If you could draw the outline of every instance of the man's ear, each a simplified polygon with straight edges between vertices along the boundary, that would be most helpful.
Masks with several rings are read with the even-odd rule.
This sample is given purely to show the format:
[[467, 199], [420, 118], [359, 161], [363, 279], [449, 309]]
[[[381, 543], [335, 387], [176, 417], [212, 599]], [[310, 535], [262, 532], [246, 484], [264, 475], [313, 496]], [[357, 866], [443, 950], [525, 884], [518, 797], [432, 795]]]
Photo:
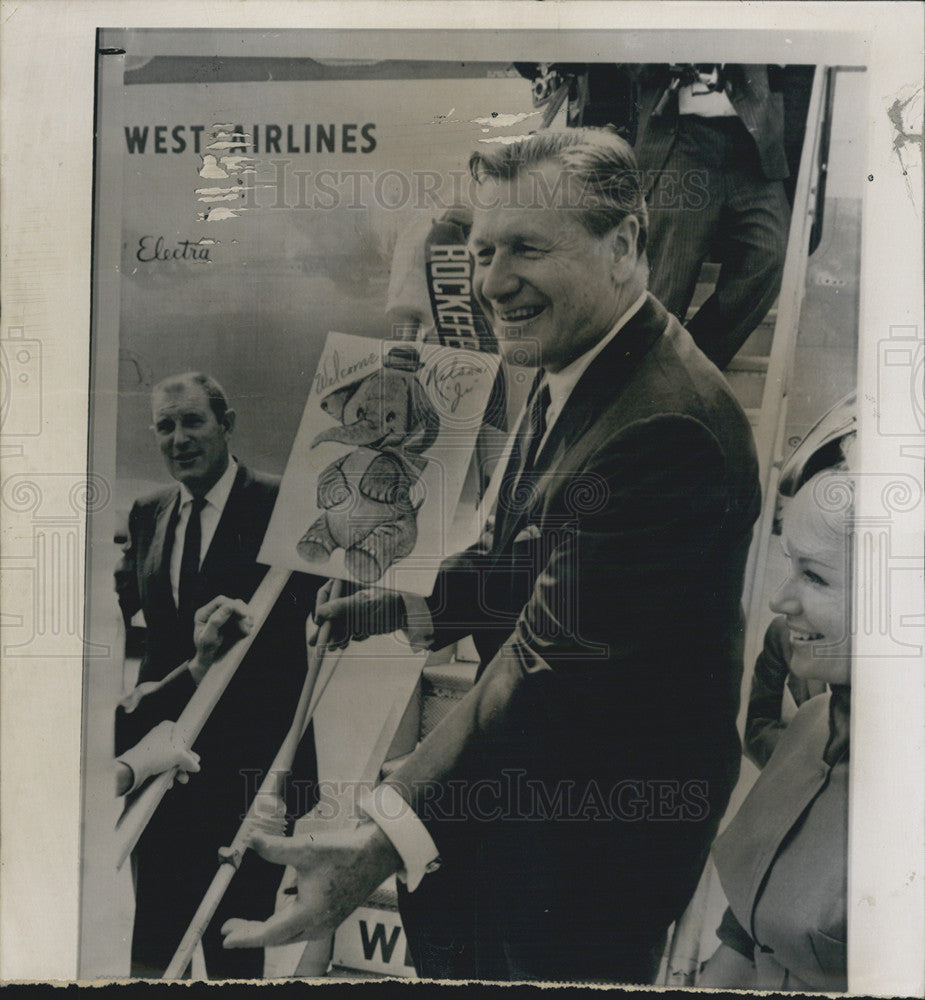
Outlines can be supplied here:
[[632, 213], [623, 218], [617, 226], [609, 234], [615, 269], [615, 278], [621, 283], [627, 280], [635, 270], [638, 262], [638, 242], [640, 227], [638, 218]]
[[236, 412], [232, 409], [227, 409], [223, 419], [223, 426], [226, 434], [231, 434], [234, 429], [236, 418]]

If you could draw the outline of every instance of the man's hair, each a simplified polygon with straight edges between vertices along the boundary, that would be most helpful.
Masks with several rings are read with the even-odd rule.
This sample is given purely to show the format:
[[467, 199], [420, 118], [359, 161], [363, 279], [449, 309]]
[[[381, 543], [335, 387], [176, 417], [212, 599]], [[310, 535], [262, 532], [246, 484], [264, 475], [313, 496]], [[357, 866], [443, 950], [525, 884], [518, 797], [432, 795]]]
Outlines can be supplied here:
[[224, 389], [215, 379], [205, 373], [192, 371], [167, 377], [156, 384], [152, 390], [152, 400], [157, 393], [192, 384], [197, 385], [202, 388], [206, 395], [210, 406], [218, 422], [222, 423], [228, 410], [228, 401]]
[[646, 247], [648, 219], [642, 180], [632, 148], [612, 127], [600, 128], [575, 128], [557, 132], [541, 131], [515, 143], [472, 153], [469, 162], [469, 171], [476, 183], [485, 179], [512, 180], [550, 160], [557, 162], [580, 189], [577, 208], [579, 221], [593, 236], [602, 237], [618, 225], [626, 216], [635, 215], [639, 223], [637, 251], [641, 256]]

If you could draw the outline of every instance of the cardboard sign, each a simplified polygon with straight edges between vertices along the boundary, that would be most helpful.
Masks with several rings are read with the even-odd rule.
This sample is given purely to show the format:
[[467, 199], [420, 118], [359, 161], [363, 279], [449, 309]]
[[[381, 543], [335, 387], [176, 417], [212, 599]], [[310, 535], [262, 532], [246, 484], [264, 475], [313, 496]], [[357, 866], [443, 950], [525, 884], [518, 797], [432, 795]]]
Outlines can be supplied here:
[[499, 361], [496, 355], [426, 344], [383, 341], [331, 332], [308, 390], [308, 400], [283, 479], [279, 498], [258, 558], [268, 564], [369, 585], [383, 586], [427, 596], [430, 592], [441, 560], [447, 555], [447, 529], [452, 523]]

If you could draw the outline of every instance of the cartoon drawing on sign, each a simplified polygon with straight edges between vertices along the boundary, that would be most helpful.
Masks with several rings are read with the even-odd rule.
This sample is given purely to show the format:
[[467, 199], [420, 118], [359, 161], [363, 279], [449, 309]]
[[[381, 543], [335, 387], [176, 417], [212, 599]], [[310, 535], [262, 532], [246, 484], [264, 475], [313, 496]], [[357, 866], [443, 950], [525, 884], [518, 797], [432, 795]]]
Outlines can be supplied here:
[[475, 512], [460, 504], [464, 484], [500, 361], [496, 355], [433, 344], [373, 338], [330, 331], [310, 383], [301, 420], [284, 472], [279, 497], [257, 561], [303, 573], [320, 574], [364, 585], [387, 586], [424, 596], [429, 594], [450, 540], [469, 534]]
[[441, 421], [416, 374], [422, 366], [415, 348], [397, 347], [390, 349], [380, 369], [333, 390], [322, 399], [320, 408], [338, 420], [340, 425], [321, 432], [312, 443], [312, 450], [328, 441], [359, 446], [326, 467], [318, 477], [317, 506], [323, 512], [297, 543], [298, 554], [308, 563], [326, 562], [334, 549], [345, 549], [345, 566], [362, 583], [374, 583], [391, 564], [413, 552], [417, 539], [417, 512], [425, 499], [420, 477], [428, 461], [420, 456], [437, 440]]

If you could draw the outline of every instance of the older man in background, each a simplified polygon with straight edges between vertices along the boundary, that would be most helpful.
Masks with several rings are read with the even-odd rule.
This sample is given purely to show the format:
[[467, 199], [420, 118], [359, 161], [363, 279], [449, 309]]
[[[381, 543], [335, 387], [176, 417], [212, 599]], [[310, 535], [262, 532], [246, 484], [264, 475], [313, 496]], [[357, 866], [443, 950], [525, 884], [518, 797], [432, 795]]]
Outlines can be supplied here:
[[[154, 436], [174, 484], [136, 502], [131, 510], [129, 547], [115, 577], [121, 608], [127, 620], [142, 609], [146, 626], [145, 648], [137, 686], [117, 712], [117, 752], [121, 753], [161, 720], [176, 720], [204, 675], [193, 644], [194, 613], [218, 596], [248, 601], [267, 570], [255, 561], [278, 494], [278, 478], [250, 470], [231, 456], [230, 441], [236, 418], [220, 385], [206, 374], [190, 372], [166, 378], [152, 389]], [[163, 800], [136, 847], [136, 914], [132, 946], [133, 974], [158, 975], [164, 971], [217, 868], [217, 849], [230, 842], [288, 728], [306, 670], [305, 624], [319, 580], [295, 573], [194, 745], [203, 769], [189, 784], [174, 787]], [[262, 954], [224, 952], [217, 934], [224, 913], [263, 913], [273, 905], [279, 873], [260, 858], [246, 856], [203, 942], [210, 977], [253, 977], [262, 975]], [[308, 733], [293, 771], [302, 780], [315, 778], [314, 743]], [[297, 811], [307, 811], [312, 802], [301, 802]]]

